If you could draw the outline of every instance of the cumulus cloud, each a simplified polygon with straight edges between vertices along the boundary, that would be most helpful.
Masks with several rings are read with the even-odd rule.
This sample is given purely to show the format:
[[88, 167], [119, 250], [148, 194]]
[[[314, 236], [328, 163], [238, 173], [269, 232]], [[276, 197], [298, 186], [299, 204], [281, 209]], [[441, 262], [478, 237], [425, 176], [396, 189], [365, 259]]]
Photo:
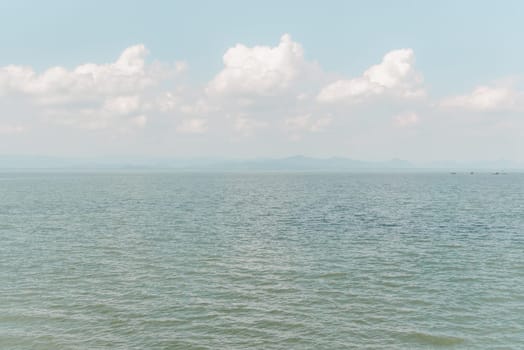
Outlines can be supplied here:
[[27, 98], [32, 103], [38, 106], [48, 121], [89, 129], [97, 129], [115, 126], [120, 123], [129, 123], [133, 125], [144, 125], [147, 118], [139, 118], [144, 108], [142, 97], [149, 88], [156, 86], [166, 77], [186, 69], [186, 64], [182, 62], [177, 63], [172, 67], [157, 63], [147, 64], [146, 59], [148, 51], [144, 45], [135, 45], [124, 50], [115, 62], [102, 64], [89, 63], [80, 65], [71, 70], [59, 66], [50, 68], [40, 73], [35, 72], [31, 67], [12, 65], [0, 67], [0, 95], [17, 95]]
[[415, 68], [415, 57], [413, 49], [399, 49], [387, 53], [383, 58], [382, 62], [367, 69], [361, 77], [347, 80], [338, 80], [322, 88], [317, 97], [318, 102], [330, 103], [342, 101], [355, 102], [359, 102], [369, 97], [381, 95], [389, 95], [403, 98], [418, 97], [422, 96], [426, 93], [422, 87], [423, 77]]
[[223, 57], [224, 67], [207, 86], [208, 94], [231, 95], [272, 95], [287, 89], [293, 81], [299, 78], [300, 74], [305, 68], [306, 64], [302, 46], [298, 43], [293, 41], [289, 34], [285, 34], [281, 38], [277, 47], [261, 46], [248, 47], [241, 44], [227, 50]]
[[177, 127], [176, 130], [178, 133], [191, 134], [199, 134], [203, 133], [207, 131], [207, 120], [198, 118], [194, 118], [190, 119], [186, 119], [181, 122]]
[[522, 108], [522, 102], [524, 98], [524, 94], [507, 87], [478, 86], [469, 94], [451, 97], [444, 99], [440, 104], [442, 107], [459, 108], [477, 111], [489, 111], [512, 110]]
[[[317, 101], [330, 102], [342, 99], [358, 100], [364, 97], [389, 93], [404, 97], [418, 95], [423, 92], [419, 85], [423, 78], [415, 71], [413, 50], [407, 49], [393, 51], [384, 56], [383, 61], [365, 71], [361, 77], [350, 80], [339, 80], [325, 87], [315, 99], [320, 86], [327, 78], [315, 63], [305, 61], [303, 46], [293, 40], [289, 34], [284, 34], [276, 46], [248, 46], [239, 44], [227, 50], [223, 57], [224, 66], [212, 80], [204, 86], [196, 89], [176, 86], [169, 91], [163, 91], [161, 82], [187, 70], [186, 62], [178, 62], [171, 66], [159, 63], [147, 63], [148, 51], [144, 45], [135, 45], [124, 50], [114, 62], [101, 64], [89, 63], [80, 65], [75, 68], [53, 67], [40, 73], [35, 72], [31, 67], [12, 65], [0, 68], [0, 95], [20, 95], [34, 105], [46, 121], [84, 129], [127, 128], [142, 128], [155, 116], [169, 118], [179, 125], [175, 127], [177, 132], [198, 134], [208, 130], [207, 120], [232, 115], [232, 123], [226, 123], [236, 132], [247, 135], [271, 125], [285, 125], [286, 130], [305, 132], [317, 132], [326, 128], [331, 122], [331, 117], [313, 118], [310, 114], [330, 114], [329, 108], [318, 105]], [[300, 115], [292, 118], [281, 119], [283, 115]]]
[[12, 65], [0, 68], [0, 90], [3, 94], [10, 93], [20, 93], [35, 97], [38, 102], [45, 104], [55, 104], [72, 102], [80, 100], [88, 100], [98, 97], [125, 95], [141, 90], [155, 83], [158, 78], [153, 74], [153, 70], [146, 69], [145, 58], [148, 53], [147, 49], [142, 45], [135, 45], [124, 50], [116, 62], [107, 64], [96, 64], [90, 63], [81, 65], [72, 70], [61, 67], [52, 67], [38, 74], [30, 67]]
[[[191, 137], [213, 153], [225, 144], [221, 138], [236, 137], [247, 145], [249, 141], [242, 138], [260, 132], [264, 134], [258, 141], [272, 137], [297, 140], [304, 136], [329, 130], [329, 137], [323, 137], [323, 143], [357, 150], [375, 146], [378, 134], [384, 132], [380, 140], [384, 142], [395, 125], [401, 135], [414, 135], [435, 128], [448, 133], [450, 118], [437, 118], [451, 112], [443, 108], [427, 108], [435, 105], [424, 99], [413, 99], [425, 96], [423, 78], [415, 66], [415, 55], [412, 49], [395, 50], [386, 54], [381, 61], [352, 78], [336, 80], [332, 75], [324, 73], [316, 63], [306, 60], [302, 46], [285, 33], [275, 45], [248, 46], [239, 44], [227, 50], [223, 57], [223, 66], [209, 82], [181, 84], [176, 75], [188, 71], [187, 62], [168, 64], [148, 61], [148, 51], [144, 45], [135, 45], [124, 50], [113, 62], [81, 64], [71, 69], [57, 66], [38, 72], [31, 67], [16, 65], [0, 67], [0, 97], [5, 117], [0, 124], [0, 135], [16, 135], [30, 129], [32, 137], [37, 131], [57, 133], [50, 127], [35, 127], [31, 119], [78, 128], [94, 130], [109, 129], [96, 135], [113, 136], [112, 131], [128, 134], [158, 132], [159, 139], [167, 131], [188, 136], [165, 137], [175, 145], [177, 137], [189, 143]], [[505, 86], [479, 86], [468, 94], [450, 97], [436, 104], [442, 107], [467, 109], [475, 111], [524, 111], [524, 92]], [[520, 130], [512, 120], [505, 129]], [[274, 149], [286, 144], [277, 138]], [[424, 118], [410, 111], [424, 111]], [[423, 120], [425, 128], [413, 128]], [[395, 115], [391, 110], [408, 112]], [[337, 129], [330, 126], [337, 120]], [[197, 136], [209, 132], [205, 137]]]

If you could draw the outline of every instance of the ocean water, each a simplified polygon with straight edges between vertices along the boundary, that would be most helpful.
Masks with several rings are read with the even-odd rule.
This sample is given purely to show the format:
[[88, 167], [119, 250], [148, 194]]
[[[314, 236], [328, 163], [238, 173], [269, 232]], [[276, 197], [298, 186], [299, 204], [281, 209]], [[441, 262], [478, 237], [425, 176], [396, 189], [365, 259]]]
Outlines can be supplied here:
[[122, 172], [116, 173], [0, 173], [0, 349], [369, 349], [524, 349], [524, 175], [458, 174], [193, 174]]

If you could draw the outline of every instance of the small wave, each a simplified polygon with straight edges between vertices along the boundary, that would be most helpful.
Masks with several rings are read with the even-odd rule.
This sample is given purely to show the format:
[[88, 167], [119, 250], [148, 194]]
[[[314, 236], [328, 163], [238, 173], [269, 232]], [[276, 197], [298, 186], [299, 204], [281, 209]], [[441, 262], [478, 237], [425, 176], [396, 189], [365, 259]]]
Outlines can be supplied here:
[[415, 332], [407, 334], [403, 337], [406, 341], [411, 342], [416, 342], [421, 344], [439, 346], [451, 346], [460, 344], [466, 341], [462, 338], [452, 336], [442, 335], [437, 335], [425, 333]]
[[319, 278], [326, 279], [334, 279], [345, 278], [348, 276], [347, 272], [328, 272], [318, 275]]

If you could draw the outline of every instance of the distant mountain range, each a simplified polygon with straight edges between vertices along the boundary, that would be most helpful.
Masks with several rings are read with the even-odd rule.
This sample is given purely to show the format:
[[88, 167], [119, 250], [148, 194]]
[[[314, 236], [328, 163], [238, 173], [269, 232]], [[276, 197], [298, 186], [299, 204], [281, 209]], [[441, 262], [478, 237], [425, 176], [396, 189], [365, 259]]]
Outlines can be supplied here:
[[362, 171], [387, 170], [410, 171], [438, 169], [443, 170], [471, 171], [478, 170], [493, 170], [502, 171], [516, 169], [524, 169], [524, 164], [502, 160], [496, 161], [474, 162], [456, 162], [450, 161], [419, 163], [412, 163], [406, 160], [396, 159], [385, 161], [364, 161], [341, 157], [323, 158], [317, 158], [301, 156], [278, 158], [234, 159], [204, 158], [185, 159], [132, 157], [76, 158], [31, 156], [0, 156], [0, 169], [101, 169], [159, 169], [187, 171], [319, 171]]

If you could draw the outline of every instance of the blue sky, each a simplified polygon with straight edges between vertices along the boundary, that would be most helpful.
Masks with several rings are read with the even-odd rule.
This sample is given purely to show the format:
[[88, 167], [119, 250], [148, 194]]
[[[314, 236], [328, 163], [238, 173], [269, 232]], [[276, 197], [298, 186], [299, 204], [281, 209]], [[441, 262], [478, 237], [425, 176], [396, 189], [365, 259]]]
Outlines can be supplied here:
[[[127, 1], [0, 1], [0, 68], [12, 65], [30, 67], [37, 75], [56, 65], [71, 70], [84, 63], [113, 63], [126, 48], [142, 43], [149, 53], [144, 59], [149, 64], [160, 62], [166, 66], [182, 61], [187, 68], [184, 73], [156, 84], [156, 93], [184, 90], [184, 105], [219, 103], [205, 94], [206, 87], [224, 69], [223, 54], [239, 43], [250, 49], [256, 46], [277, 47], [282, 36], [287, 33], [303, 50], [303, 61], [316, 66], [315, 83], [308, 79], [307, 86], [317, 85], [317, 92], [307, 90], [311, 96], [335, 81], [353, 79], [380, 62], [387, 53], [400, 49], [413, 50], [413, 69], [422, 76], [426, 102], [409, 102], [403, 105], [396, 102], [375, 100], [365, 102], [366, 108], [349, 103], [345, 106], [319, 108], [311, 102], [281, 119], [298, 118], [295, 123], [314, 130], [315, 119], [342, 128], [352, 128], [345, 134], [339, 130], [327, 136], [282, 133], [259, 135], [251, 131], [239, 141], [235, 135], [211, 126], [218, 117], [208, 112], [192, 117], [206, 124], [207, 139], [190, 140], [186, 134], [181, 142], [152, 129], [166, 129], [170, 123], [160, 120], [160, 113], [148, 111], [141, 123], [149, 126], [140, 133], [129, 133], [125, 141], [105, 130], [72, 130], [84, 144], [78, 145], [68, 138], [66, 125], [77, 124], [63, 121], [56, 123], [48, 104], [36, 103], [32, 108], [13, 102], [28, 90], [0, 94], [0, 128], [6, 141], [0, 153], [63, 153], [61, 144], [67, 144], [71, 155], [110, 153], [201, 156], [208, 155], [243, 156], [284, 155], [292, 153], [319, 155], [340, 155], [379, 159], [387, 159], [391, 157], [449, 159], [455, 157], [463, 159], [489, 157], [522, 160], [519, 141], [514, 129], [522, 127], [521, 109], [518, 105], [522, 83], [524, 52], [522, 45], [524, 3], [520, 1], [424, 1], [285, 1]], [[431, 125], [435, 133], [405, 145], [397, 145], [404, 137], [388, 141], [379, 125], [370, 126], [370, 121], [354, 119], [345, 126], [340, 120], [356, 113], [383, 120], [388, 109], [392, 118], [423, 127], [427, 120], [441, 120]], [[257, 106], [257, 111], [224, 108], [224, 104], [234, 104], [247, 96], [220, 102], [220, 115], [236, 115], [252, 122], [265, 130], [280, 122], [272, 116], [265, 117], [260, 111], [265, 109], [275, 114], [290, 110], [289, 106], [276, 112], [275, 106], [289, 99], [288, 90], [277, 100], [253, 102], [257, 94], [267, 96], [267, 91], [254, 90], [250, 102]], [[449, 134], [446, 128], [453, 128], [457, 134], [451, 142], [456, 149], [461, 147], [458, 127], [470, 132], [473, 124], [477, 128], [469, 143], [476, 151], [457, 153], [430, 139]], [[489, 90], [488, 100], [499, 95], [496, 105], [474, 105], [479, 99], [452, 99], [473, 93], [480, 86], [503, 88], [504, 92]], [[362, 139], [363, 135], [377, 134], [372, 151], [363, 151], [369, 145], [355, 141], [350, 145], [341, 141], [347, 136], [354, 140]], [[504, 139], [505, 146], [492, 145], [496, 152], [487, 155], [481, 146], [485, 136], [492, 140]], [[493, 115], [514, 130], [507, 134], [499, 130], [491, 135]], [[180, 110], [161, 116], [179, 123], [189, 120]], [[162, 149], [150, 144], [156, 137], [165, 138]], [[29, 141], [20, 141], [25, 135], [44, 144], [37, 147]], [[276, 138], [274, 149], [263, 143], [268, 137]], [[141, 91], [140, 100], [153, 96], [152, 90]], [[115, 145], [115, 137], [130, 147], [122, 148]], [[436, 105], [452, 106], [455, 110], [441, 111]], [[140, 92], [127, 90], [126, 96], [136, 96]], [[455, 116], [466, 114], [467, 118], [458, 122]], [[76, 100], [66, 107], [71, 114], [71, 106], [81, 103]], [[481, 114], [477, 122], [471, 122], [474, 114]], [[448, 126], [441, 121], [452, 117]], [[397, 144], [393, 153], [389, 143]], [[191, 148], [187, 153], [179, 148]]]
[[59, 64], [71, 67], [85, 61], [108, 61], [113, 59], [115, 50], [144, 42], [158, 60], [184, 59], [191, 63], [199, 79], [210, 78], [221, 66], [220, 57], [227, 48], [239, 42], [249, 45], [274, 42], [283, 33], [289, 33], [305, 47], [309, 58], [320, 62], [331, 70], [352, 75], [358, 73], [386, 51], [400, 47], [412, 47], [417, 53], [418, 63], [438, 93], [518, 73], [524, 60], [524, 48], [518, 43], [522, 42], [524, 5], [521, 1], [394, 1], [326, 1], [322, 2], [282, 1], [249, 2], [244, 1], [114, 1], [2, 1], [0, 6], [0, 40], [3, 44], [0, 64], [23, 63], [40, 69]]

